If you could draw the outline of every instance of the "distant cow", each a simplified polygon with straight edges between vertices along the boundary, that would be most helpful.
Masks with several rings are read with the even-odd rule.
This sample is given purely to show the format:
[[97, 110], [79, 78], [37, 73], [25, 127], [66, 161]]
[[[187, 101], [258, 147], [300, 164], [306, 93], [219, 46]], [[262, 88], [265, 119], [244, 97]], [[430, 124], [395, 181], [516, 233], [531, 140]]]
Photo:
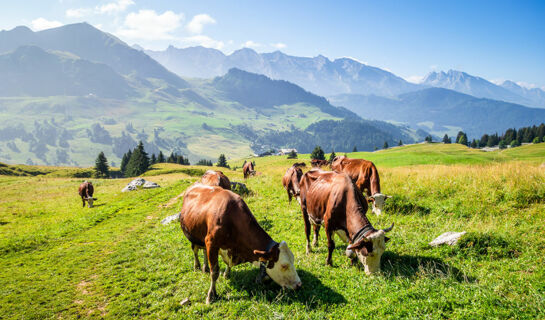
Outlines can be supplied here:
[[300, 169], [301, 163], [295, 163], [289, 168], [287, 170], [285, 174], [282, 179], [282, 183], [288, 194], [289, 203], [291, 203], [292, 197], [295, 197], [300, 204], [300, 189], [299, 182], [303, 174], [301, 167]]
[[262, 229], [246, 204], [241, 197], [234, 193], [219, 187], [214, 187], [197, 184], [190, 187], [185, 194], [180, 217], [181, 227], [186, 238], [191, 242], [194, 253], [194, 263], [195, 269], [200, 269], [200, 263], [197, 253], [199, 248], [206, 248], [208, 261], [210, 265], [211, 283], [206, 302], [210, 303], [217, 295], [216, 290], [216, 282], [219, 275], [218, 255], [220, 255], [227, 266], [224, 274], [227, 279], [229, 275], [231, 267], [246, 262], [250, 262], [258, 266], [264, 263], [266, 274], [281, 286], [293, 289], [301, 288], [301, 281], [294, 267], [294, 257], [286, 242], [277, 243]]
[[314, 245], [317, 245], [318, 236], [320, 225], [324, 225], [328, 243], [328, 254], [326, 263], [332, 266], [332, 253], [335, 247], [333, 237], [335, 232], [344, 242], [351, 243], [347, 248], [347, 255], [351, 256], [356, 255], [364, 266], [366, 274], [370, 274], [380, 270], [380, 260], [385, 248], [385, 244], [389, 239], [384, 234], [393, 228], [393, 223], [390, 228], [382, 230], [375, 230], [366, 216], [367, 203], [347, 174], [313, 169], [303, 175], [300, 183], [301, 193], [301, 207], [304, 221], [307, 244], [307, 253], [311, 252], [310, 243], [310, 224], [314, 224]]
[[328, 164], [328, 161], [326, 160], [312, 159], [311, 162], [312, 167], [318, 168], [329, 165]]
[[331, 166], [332, 170], [339, 173], [346, 173], [358, 187], [362, 193], [365, 192], [368, 200], [373, 204], [372, 212], [379, 216], [384, 208], [385, 200], [392, 197], [381, 193], [379, 173], [374, 164], [370, 161], [362, 159], [351, 159], [344, 156], [338, 156], [333, 159]]
[[211, 186], [217, 186], [222, 187], [222, 188], [227, 190], [231, 190], [231, 183], [228, 177], [224, 175], [222, 171], [209, 170], [205, 172], [205, 173], [201, 178], [200, 183]]
[[245, 162], [243, 166], [243, 171], [244, 179], [246, 179], [251, 175], [255, 175], [256, 172], [253, 163], [250, 161], [246, 162]]
[[85, 201], [89, 202], [88, 203], [88, 207], [91, 208], [93, 207], [93, 201], [98, 199], [97, 198], [93, 198], [94, 188], [91, 182], [85, 181], [79, 186], [78, 192], [81, 197], [83, 205], [84, 208], [85, 206]]

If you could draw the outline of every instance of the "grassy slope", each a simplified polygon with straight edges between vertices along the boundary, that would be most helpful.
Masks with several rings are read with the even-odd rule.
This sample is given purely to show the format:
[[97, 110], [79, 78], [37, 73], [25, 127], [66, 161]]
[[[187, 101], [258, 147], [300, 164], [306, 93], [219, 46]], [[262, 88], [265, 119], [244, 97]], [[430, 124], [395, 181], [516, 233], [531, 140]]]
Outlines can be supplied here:
[[[220, 277], [217, 288], [222, 299], [210, 306], [204, 304], [210, 276], [193, 271], [192, 253], [177, 224], [161, 225], [160, 219], [179, 210], [181, 202], [167, 208], [160, 206], [181, 193], [194, 179], [187, 167], [163, 165], [152, 171], [149, 179], [163, 186], [158, 189], [125, 193], [119, 191], [128, 180], [94, 180], [98, 200], [94, 209], [82, 208], [75, 190], [82, 179], [37, 177], [0, 177], [0, 271], [0, 318], [106, 317], [114, 319], [134, 317], [147, 318], [256, 318], [476, 318], [545, 318], [545, 272], [543, 252], [545, 248], [545, 171], [540, 165], [544, 158], [544, 145], [533, 145], [500, 152], [460, 156], [456, 146], [426, 145], [360, 155], [375, 160], [381, 172], [384, 192], [395, 196], [382, 217], [369, 216], [376, 228], [395, 223], [383, 260], [383, 275], [368, 278], [344, 257], [344, 245], [337, 241], [333, 268], [325, 266], [326, 248], [322, 230], [319, 247], [308, 257], [304, 252], [304, 237], [300, 211], [295, 203], [289, 204], [279, 181], [290, 161], [282, 157], [255, 158], [259, 174], [246, 182], [253, 194], [245, 199], [258, 221], [278, 241], [286, 239], [296, 257], [296, 266], [305, 288], [297, 292], [282, 291], [274, 284], [256, 285], [252, 282], [258, 271], [249, 265], [236, 266], [229, 281]], [[444, 231], [465, 230], [506, 239], [506, 248], [490, 248], [484, 252], [428, 247], [427, 243]], [[241, 171], [224, 170], [232, 180], [242, 181]], [[188, 296], [193, 303], [189, 306], [180, 306], [179, 302]], [[453, 162], [453, 157], [466, 164], [445, 166], [440, 164]], [[402, 163], [416, 163], [428, 165], [406, 166]]]

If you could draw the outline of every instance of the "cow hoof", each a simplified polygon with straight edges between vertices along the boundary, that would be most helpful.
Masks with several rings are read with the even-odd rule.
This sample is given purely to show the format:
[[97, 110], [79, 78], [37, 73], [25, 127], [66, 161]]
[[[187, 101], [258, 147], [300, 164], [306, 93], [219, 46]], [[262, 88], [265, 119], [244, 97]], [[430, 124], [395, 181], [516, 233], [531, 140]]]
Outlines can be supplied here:
[[312, 250], [310, 244], [307, 244], [306, 249], [306, 253], [309, 254], [313, 251]]
[[209, 292], [207, 296], [206, 303], [206, 304], [210, 304], [216, 300], [217, 300], [217, 293]]
[[331, 266], [332, 267], [333, 266], [332, 261], [326, 261], [326, 266]]
[[318, 241], [316, 240], [317, 241], [313, 241], [312, 245], [315, 247], [318, 247]]

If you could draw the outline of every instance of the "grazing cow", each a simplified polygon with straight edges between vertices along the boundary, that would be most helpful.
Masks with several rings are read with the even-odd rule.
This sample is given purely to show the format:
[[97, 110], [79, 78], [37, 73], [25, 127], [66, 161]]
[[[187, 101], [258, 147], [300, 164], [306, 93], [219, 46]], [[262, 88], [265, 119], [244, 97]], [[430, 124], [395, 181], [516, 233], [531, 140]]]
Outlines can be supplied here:
[[328, 165], [328, 161], [326, 160], [312, 159], [311, 162], [312, 167], [319, 168], [323, 166], [327, 166]]
[[281, 286], [293, 289], [301, 287], [301, 281], [294, 267], [294, 257], [286, 242], [277, 243], [263, 230], [242, 198], [233, 192], [217, 187], [196, 184], [190, 187], [185, 194], [180, 217], [180, 223], [184, 234], [191, 243], [195, 258], [194, 263], [195, 269], [200, 269], [200, 264], [197, 253], [198, 248], [206, 248], [207, 257], [210, 267], [211, 283], [206, 302], [210, 303], [217, 295], [215, 286], [219, 273], [218, 255], [220, 255], [227, 266], [224, 275], [227, 279], [232, 267], [241, 263], [250, 262], [260, 267], [262, 263], [266, 265], [265, 272], [270, 278]]
[[289, 168], [287, 170], [285, 174], [282, 179], [282, 183], [287, 192], [289, 200], [289, 203], [291, 203], [292, 197], [295, 197], [300, 204], [300, 189], [299, 182], [303, 174], [301, 167], [300, 169], [301, 163], [295, 163]]
[[[316, 247], [320, 225], [324, 225], [328, 243], [328, 254], [326, 263], [332, 266], [332, 253], [335, 247], [333, 237], [335, 233], [344, 241], [350, 244], [347, 248], [347, 254], [351, 257], [356, 256], [364, 266], [366, 274], [370, 274], [380, 270], [380, 260], [385, 248], [385, 244], [389, 239], [384, 234], [393, 228], [393, 223], [390, 228], [382, 230], [375, 230], [366, 216], [367, 203], [352, 181], [346, 174], [314, 169], [304, 174], [300, 182], [301, 194], [301, 207], [304, 221], [307, 244], [307, 253], [311, 252], [310, 243], [310, 224], [314, 224], [314, 243]], [[355, 262], [355, 258], [351, 261]]]
[[358, 187], [362, 193], [365, 192], [367, 200], [372, 203], [372, 212], [377, 215], [381, 215], [386, 199], [393, 197], [381, 193], [379, 176], [378, 171], [372, 162], [362, 159], [351, 159], [344, 156], [338, 156], [333, 159], [331, 166], [332, 170], [338, 173], [346, 173]]
[[91, 208], [93, 207], [93, 201], [98, 199], [97, 198], [93, 198], [94, 188], [91, 182], [85, 181], [79, 186], [78, 192], [82, 200], [83, 206], [84, 208], [85, 206], [85, 201], [89, 202], [88, 203], [88, 207]]
[[222, 171], [209, 170], [205, 172], [205, 173], [201, 178], [200, 183], [211, 186], [217, 186], [222, 187], [222, 188], [227, 190], [231, 190], [231, 183], [227, 176], [224, 175]]
[[251, 175], [255, 175], [256, 173], [253, 163], [250, 161], [246, 162], [245, 162], [243, 166], [243, 171], [244, 179], [246, 179]]

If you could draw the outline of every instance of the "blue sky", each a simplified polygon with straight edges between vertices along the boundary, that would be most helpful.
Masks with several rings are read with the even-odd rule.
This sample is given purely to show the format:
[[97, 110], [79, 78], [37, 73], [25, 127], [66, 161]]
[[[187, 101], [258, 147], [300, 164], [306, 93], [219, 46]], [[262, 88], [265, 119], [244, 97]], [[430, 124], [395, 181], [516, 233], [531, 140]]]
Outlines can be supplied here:
[[1, 0], [0, 29], [10, 29], [18, 25], [26, 25], [36, 30], [71, 23], [86, 21], [119, 37], [130, 44], [138, 44], [151, 49], [164, 49], [170, 44], [179, 47], [201, 45], [217, 48], [227, 53], [246, 46], [261, 52], [280, 50], [288, 54], [302, 56], [315, 56], [321, 54], [330, 58], [349, 56], [373, 66], [378, 66], [413, 81], [433, 70], [457, 69], [491, 80], [511, 80], [545, 87], [545, 1], [279, 1], [173, 1], [115, 0], [90, 1], [82, 0], [29, 0], [16, 2]]

